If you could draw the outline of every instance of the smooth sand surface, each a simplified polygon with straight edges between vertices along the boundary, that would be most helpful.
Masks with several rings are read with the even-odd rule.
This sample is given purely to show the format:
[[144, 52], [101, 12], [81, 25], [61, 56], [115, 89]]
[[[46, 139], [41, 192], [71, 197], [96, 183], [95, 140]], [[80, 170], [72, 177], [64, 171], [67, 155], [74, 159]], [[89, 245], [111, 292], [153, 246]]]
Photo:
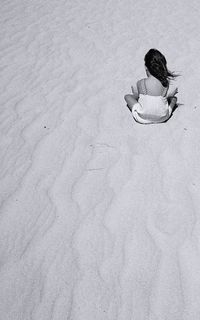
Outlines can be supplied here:
[[[1, 78], [0, 99], [0, 144], [1, 148], [0, 187], [1, 210], [0, 225], [0, 320], [200, 320], [200, 153], [199, 54], [200, 6], [199, 1], [145, 0], [60, 1], [52, 0], [38, 1], [7, 0], [1, 2], [0, 55]], [[140, 125], [134, 121], [122, 97], [131, 91], [130, 87], [145, 76], [143, 61], [145, 53], [154, 46], [166, 56], [169, 69], [183, 74], [172, 84], [179, 87], [178, 99], [181, 104], [168, 123], [154, 125]]]

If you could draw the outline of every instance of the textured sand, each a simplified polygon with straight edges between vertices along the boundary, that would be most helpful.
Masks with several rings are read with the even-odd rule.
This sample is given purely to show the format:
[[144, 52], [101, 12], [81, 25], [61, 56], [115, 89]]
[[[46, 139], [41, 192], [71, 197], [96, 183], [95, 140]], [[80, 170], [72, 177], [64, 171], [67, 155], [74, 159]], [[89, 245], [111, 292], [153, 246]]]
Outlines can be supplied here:
[[[0, 225], [0, 320], [200, 320], [200, 169], [199, 165], [200, 153], [199, 54], [200, 6], [198, 1], [146, 0], [58, 1], [54, 0], [38, 1], [9, 0], [1, 2], [0, 55], [1, 80], [0, 97], [0, 144], [1, 148], [0, 187], [1, 210]], [[176, 111], [170, 121], [164, 124], [146, 126], [135, 123], [122, 98], [137, 81], [144, 76], [143, 59], [145, 52], [155, 46], [165, 54], [169, 68], [183, 74], [174, 84], [179, 87], [178, 101], [182, 104]]]

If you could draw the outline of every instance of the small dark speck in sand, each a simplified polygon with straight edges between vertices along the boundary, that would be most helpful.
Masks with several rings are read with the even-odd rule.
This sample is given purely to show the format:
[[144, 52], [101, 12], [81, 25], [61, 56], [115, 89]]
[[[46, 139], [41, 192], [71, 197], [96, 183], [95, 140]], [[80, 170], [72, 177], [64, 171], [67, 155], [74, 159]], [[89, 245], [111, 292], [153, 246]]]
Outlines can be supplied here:
[[196, 109], [198, 107], [196, 106], [193, 108]]
[[187, 131], [187, 128], [184, 128], [185, 131]]

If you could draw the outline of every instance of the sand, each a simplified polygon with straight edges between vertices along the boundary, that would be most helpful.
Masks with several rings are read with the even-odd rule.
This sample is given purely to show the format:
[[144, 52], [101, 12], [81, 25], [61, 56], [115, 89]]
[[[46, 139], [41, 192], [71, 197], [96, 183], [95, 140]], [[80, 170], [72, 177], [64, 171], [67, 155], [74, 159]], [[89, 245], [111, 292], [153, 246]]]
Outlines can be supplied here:
[[[200, 155], [199, 54], [200, 6], [198, 1], [146, 0], [58, 1], [54, 0], [16, 1], [7, 0], [1, 2], [0, 55], [1, 77], [0, 102], [0, 145], [1, 149], [0, 186], [1, 213], [0, 230], [0, 319], [5, 320], [200, 320], [200, 170], [199, 163]], [[154, 46], [166, 56], [169, 69], [182, 74], [171, 87], [179, 86], [178, 100], [180, 105], [168, 123], [154, 125], [140, 125], [134, 121], [122, 97], [131, 91], [131, 86], [145, 76], [143, 61], [145, 53]]]

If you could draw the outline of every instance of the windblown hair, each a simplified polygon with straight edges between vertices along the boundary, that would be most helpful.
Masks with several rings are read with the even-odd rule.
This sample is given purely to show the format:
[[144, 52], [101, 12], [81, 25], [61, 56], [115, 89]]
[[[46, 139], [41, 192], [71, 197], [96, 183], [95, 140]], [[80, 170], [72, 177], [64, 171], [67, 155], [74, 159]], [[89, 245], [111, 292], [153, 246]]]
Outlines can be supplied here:
[[167, 62], [164, 56], [161, 52], [156, 49], [150, 49], [145, 56], [144, 61], [145, 61], [145, 65], [148, 69], [151, 74], [161, 82], [164, 87], [167, 87], [169, 84], [170, 80], [176, 78], [178, 75], [173, 72], [170, 72], [167, 68]]

